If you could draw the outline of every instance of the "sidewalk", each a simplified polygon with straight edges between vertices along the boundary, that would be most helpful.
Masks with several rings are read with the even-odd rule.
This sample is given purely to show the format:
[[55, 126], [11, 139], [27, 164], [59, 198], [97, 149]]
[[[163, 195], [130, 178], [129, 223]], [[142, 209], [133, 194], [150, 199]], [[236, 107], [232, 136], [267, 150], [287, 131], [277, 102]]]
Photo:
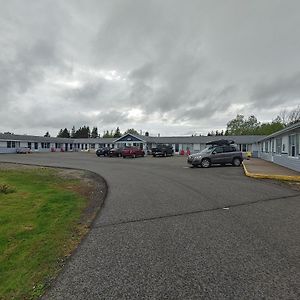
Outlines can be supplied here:
[[243, 161], [243, 165], [246, 176], [256, 178], [275, 179], [280, 180], [295, 181], [299, 181], [300, 183], [300, 173], [296, 171], [289, 169], [271, 162], [256, 158], [252, 158], [249, 160], [245, 160]]

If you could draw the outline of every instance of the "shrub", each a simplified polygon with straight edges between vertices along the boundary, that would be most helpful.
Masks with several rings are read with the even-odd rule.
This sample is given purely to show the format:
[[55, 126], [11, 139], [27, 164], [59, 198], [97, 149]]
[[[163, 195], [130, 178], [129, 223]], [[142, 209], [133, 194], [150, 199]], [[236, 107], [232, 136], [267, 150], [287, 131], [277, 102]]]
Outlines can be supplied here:
[[7, 194], [15, 192], [15, 190], [13, 188], [6, 184], [0, 184], [0, 194]]

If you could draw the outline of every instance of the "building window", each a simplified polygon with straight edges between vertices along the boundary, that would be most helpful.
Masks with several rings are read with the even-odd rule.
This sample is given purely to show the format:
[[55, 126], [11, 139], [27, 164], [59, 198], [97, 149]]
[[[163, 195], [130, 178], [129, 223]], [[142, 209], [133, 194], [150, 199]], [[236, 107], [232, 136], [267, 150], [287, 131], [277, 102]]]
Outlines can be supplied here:
[[35, 150], [39, 149], [38, 148], [38, 144], [39, 143], [35, 142], [34, 145]]
[[268, 153], [269, 151], [269, 141], [266, 141], [265, 144], [265, 152]]
[[93, 144], [95, 143], [91, 144], [91, 149], [95, 149], [95, 144]]
[[31, 147], [31, 142], [28, 142], [28, 148], [31, 149], [32, 145]]
[[289, 156], [295, 157], [296, 155], [296, 135], [294, 134], [292, 135], [290, 135], [289, 138]]
[[13, 148], [20, 147], [20, 142], [12, 141], [7, 141], [7, 148]]
[[282, 138], [276, 138], [276, 154], [281, 154], [282, 144]]

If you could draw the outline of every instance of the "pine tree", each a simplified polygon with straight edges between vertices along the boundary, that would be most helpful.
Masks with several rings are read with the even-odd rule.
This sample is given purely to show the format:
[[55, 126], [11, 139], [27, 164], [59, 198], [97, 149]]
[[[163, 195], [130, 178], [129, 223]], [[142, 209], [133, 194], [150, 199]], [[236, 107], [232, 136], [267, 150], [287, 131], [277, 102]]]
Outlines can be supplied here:
[[48, 131], [47, 131], [44, 136], [45, 137], [50, 137], [50, 135]]
[[74, 124], [71, 130], [71, 138], [76, 138], [76, 132]]
[[97, 138], [98, 136], [98, 128], [97, 127], [93, 127], [91, 134], [92, 139], [93, 138]]
[[129, 133], [135, 135], [139, 135], [138, 131], [133, 128], [129, 129], [128, 128], [124, 134], [128, 134]]
[[118, 126], [113, 136], [114, 138], [118, 138], [121, 137], [121, 133], [119, 128]]
[[57, 135], [57, 137], [62, 137], [62, 134], [63, 130], [61, 128], [59, 132]]

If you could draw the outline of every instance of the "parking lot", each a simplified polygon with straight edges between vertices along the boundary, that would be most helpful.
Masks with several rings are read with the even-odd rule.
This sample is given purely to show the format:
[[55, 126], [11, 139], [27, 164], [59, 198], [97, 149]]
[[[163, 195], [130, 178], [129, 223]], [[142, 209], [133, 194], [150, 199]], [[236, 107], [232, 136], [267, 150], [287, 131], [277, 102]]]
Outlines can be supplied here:
[[42, 153], [22, 155], [0, 155], [0, 161], [86, 169], [102, 175], [108, 183], [109, 191], [106, 201], [90, 232], [66, 266], [46, 298], [53, 299], [249, 299], [265, 298], [288, 299], [298, 299], [300, 290], [299, 262], [300, 242], [299, 234], [300, 222], [300, 193], [285, 186], [268, 181], [257, 180], [245, 177], [241, 167], [188, 168], [185, 157], [154, 158], [150, 157], [131, 159], [99, 157], [90, 153]]

